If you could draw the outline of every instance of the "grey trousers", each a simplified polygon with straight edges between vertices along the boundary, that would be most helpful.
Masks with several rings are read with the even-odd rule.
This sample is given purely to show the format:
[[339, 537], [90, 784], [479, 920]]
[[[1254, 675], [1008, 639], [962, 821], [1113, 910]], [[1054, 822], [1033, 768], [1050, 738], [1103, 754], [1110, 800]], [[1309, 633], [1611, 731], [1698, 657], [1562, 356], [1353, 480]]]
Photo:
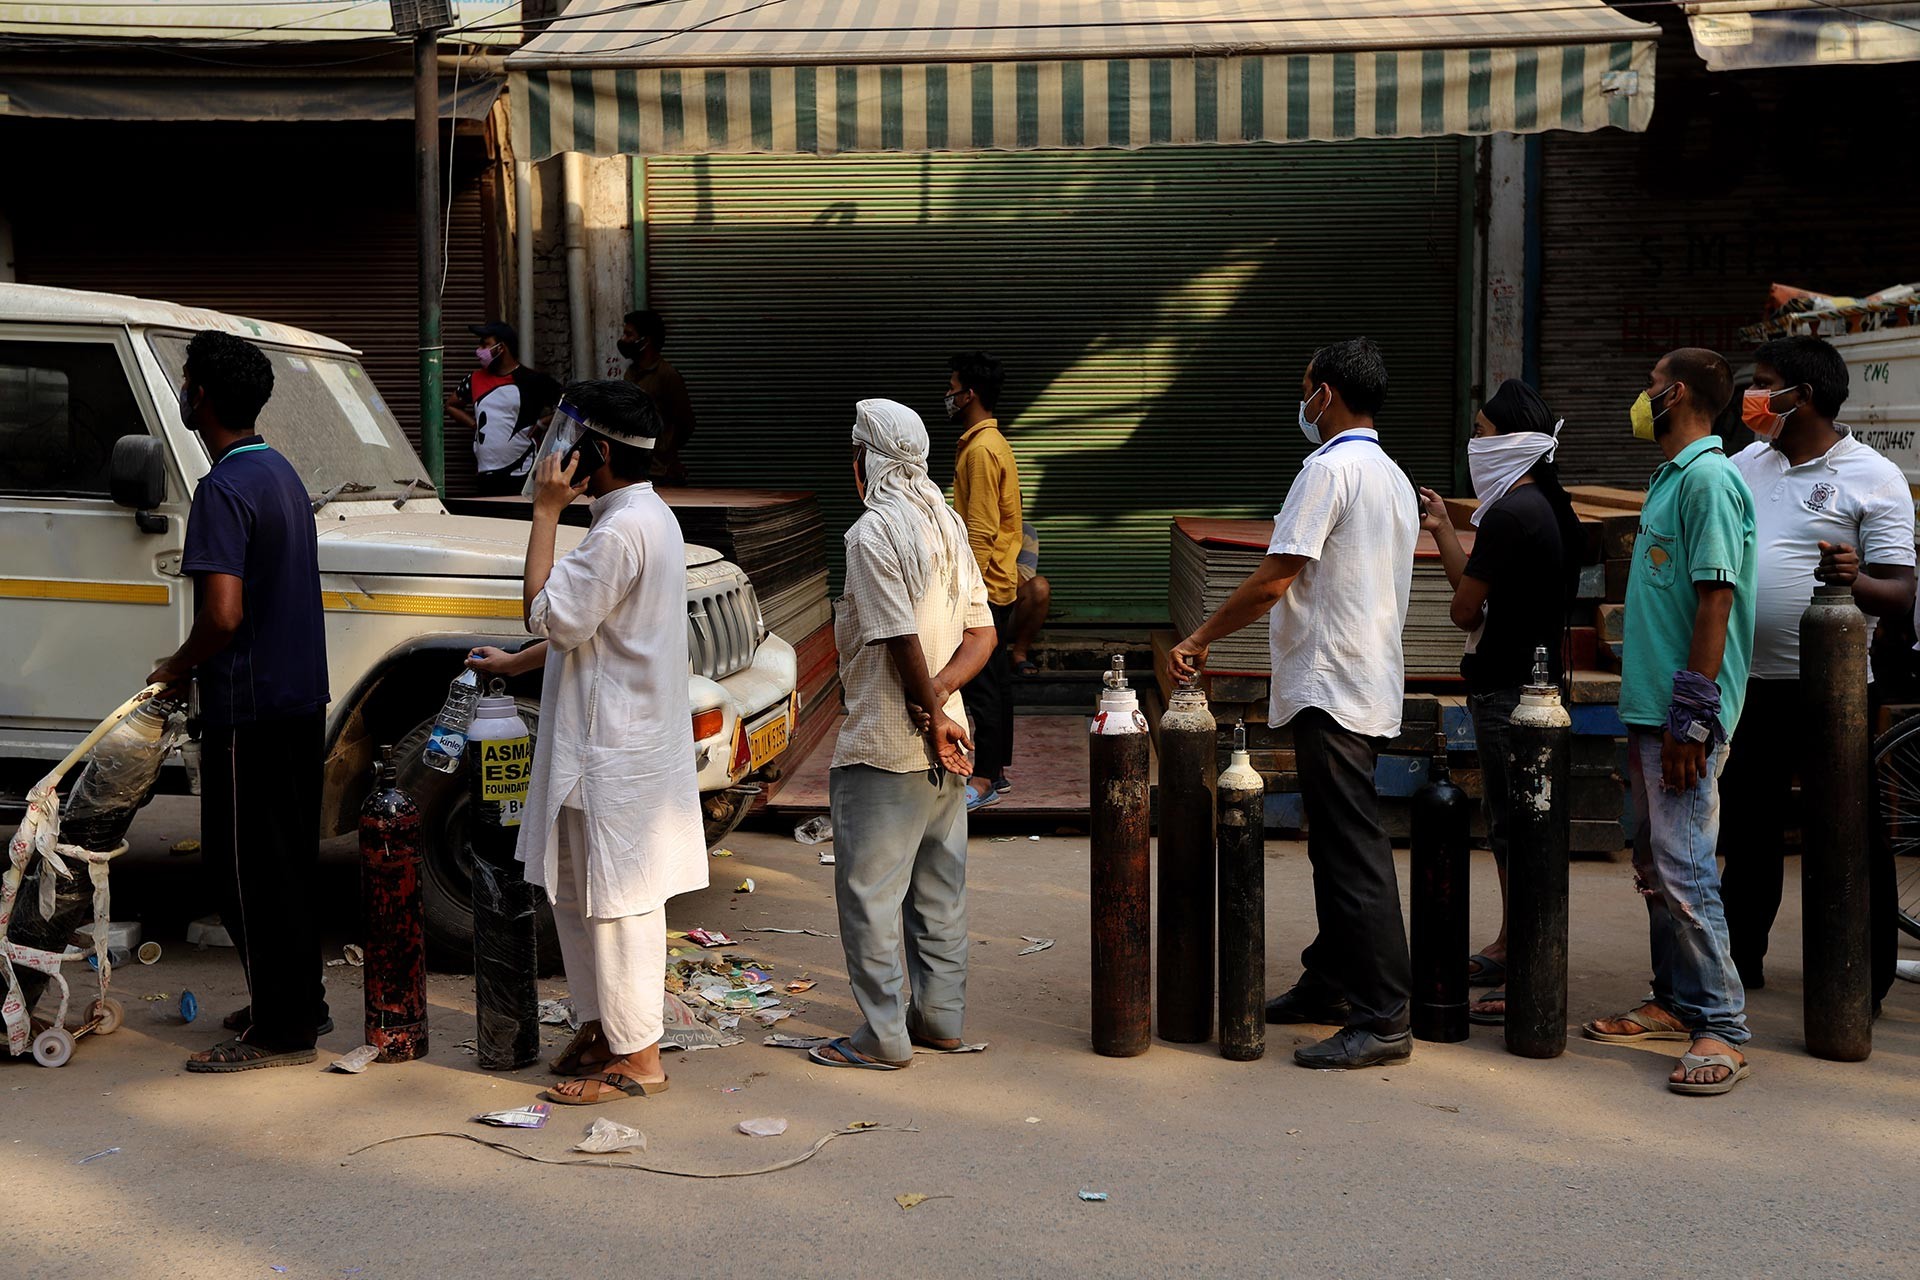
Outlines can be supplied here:
[[[965, 779], [943, 773], [937, 787], [925, 772], [893, 773], [859, 764], [830, 770], [830, 799], [836, 857], [835, 880], [839, 925], [851, 988], [865, 1022], [850, 1038], [854, 1048], [866, 1056], [892, 1061], [907, 1061], [913, 1053], [908, 1031], [933, 1039], [959, 1038], [963, 1025], [968, 944], [965, 895], [966, 845]], [[904, 939], [905, 971], [900, 962]]]

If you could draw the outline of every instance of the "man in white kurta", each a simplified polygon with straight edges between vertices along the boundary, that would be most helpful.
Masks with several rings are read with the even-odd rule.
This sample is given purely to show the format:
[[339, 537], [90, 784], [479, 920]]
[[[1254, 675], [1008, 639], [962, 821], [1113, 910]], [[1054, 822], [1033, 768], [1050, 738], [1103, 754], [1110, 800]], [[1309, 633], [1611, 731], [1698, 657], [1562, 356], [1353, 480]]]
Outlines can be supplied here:
[[[578, 462], [550, 456], [539, 462], [525, 581], [528, 629], [547, 640], [538, 740], [518, 850], [528, 881], [547, 891], [582, 1033], [554, 1067], [577, 1078], [545, 1094], [558, 1104], [589, 1105], [660, 1092], [667, 1084], [658, 1048], [663, 1023], [666, 899], [709, 884], [691, 736], [683, 539], [676, 518], [646, 480], [658, 417], [644, 392], [622, 381], [598, 381], [570, 386], [559, 409], [587, 431]], [[560, 514], [582, 488], [593, 496], [591, 527], [583, 542], [555, 563], [554, 543]]]

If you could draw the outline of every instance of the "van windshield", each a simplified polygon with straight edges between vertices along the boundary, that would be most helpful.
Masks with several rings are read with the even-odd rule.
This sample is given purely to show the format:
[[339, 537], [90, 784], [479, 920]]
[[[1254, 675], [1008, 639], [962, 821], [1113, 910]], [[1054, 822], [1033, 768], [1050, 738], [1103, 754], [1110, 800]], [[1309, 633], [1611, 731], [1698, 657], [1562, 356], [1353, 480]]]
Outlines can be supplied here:
[[[351, 486], [339, 495], [346, 500], [393, 499], [409, 492], [409, 480], [426, 480], [425, 470], [398, 423], [360, 364], [351, 357], [259, 345], [274, 367], [274, 390], [257, 423], [261, 435], [295, 467], [313, 498], [342, 486]], [[189, 336], [156, 332], [149, 336], [150, 345], [177, 389], [182, 378]], [[424, 484], [413, 491], [426, 495], [431, 487]]]

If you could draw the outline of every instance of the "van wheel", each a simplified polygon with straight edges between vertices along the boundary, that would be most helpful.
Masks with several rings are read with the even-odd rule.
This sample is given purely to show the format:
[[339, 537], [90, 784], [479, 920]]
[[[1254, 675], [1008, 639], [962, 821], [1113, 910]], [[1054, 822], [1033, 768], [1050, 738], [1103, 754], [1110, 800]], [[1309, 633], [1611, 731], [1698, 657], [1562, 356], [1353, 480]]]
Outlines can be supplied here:
[[[466, 842], [470, 795], [466, 769], [447, 775], [426, 766], [421, 758], [434, 721], [430, 718], [420, 723], [394, 746], [398, 785], [417, 803], [422, 819], [422, 881], [428, 964], [435, 971], [467, 973], [474, 969], [472, 865]], [[538, 904], [538, 967], [542, 977], [557, 974], [562, 966], [549, 905], [543, 900]], [[518, 715], [535, 735], [538, 730], [538, 701], [516, 699]]]
[[709, 851], [718, 845], [740, 825], [757, 796], [757, 791], [728, 789], [702, 794], [701, 799], [705, 842]]

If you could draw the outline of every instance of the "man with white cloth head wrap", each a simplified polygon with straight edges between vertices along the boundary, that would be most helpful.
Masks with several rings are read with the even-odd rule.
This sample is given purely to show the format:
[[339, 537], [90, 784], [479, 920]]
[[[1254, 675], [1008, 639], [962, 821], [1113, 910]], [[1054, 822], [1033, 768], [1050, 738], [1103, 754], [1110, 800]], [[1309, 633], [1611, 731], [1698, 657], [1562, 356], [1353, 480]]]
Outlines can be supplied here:
[[[985, 663], [996, 642], [986, 591], [962, 522], [927, 475], [928, 434], [917, 413], [891, 400], [860, 401], [852, 434], [854, 482], [867, 510], [846, 534], [846, 591], [836, 605], [836, 639], [847, 706], [829, 777], [836, 850], [835, 879], [840, 930], [850, 983], [865, 1021], [859, 1029], [809, 1053], [822, 1066], [888, 1071], [911, 1065], [913, 1046], [950, 1051], [961, 1045], [968, 943], [965, 904], [967, 733], [959, 690]], [[904, 923], [907, 969], [899, 961]]]
[[1518, 380], [1507, 380], [1476, 414], [1468, 449], [1469, 472], [1479, 503], [1471, 519], [1478, 532], [1471, 555], [1464, 548], [1440, 496], [1423, 488], [1423, 527], [1434, 537], [1454, 591], [1450, 620], [1468, 634], [1461, 666], [1483, 769], [1483, 802], [1503, 898], [1502, 926], [1495, 939], [1466, 960], [1472, 985], [1494, 987], [1468, 1008], [1472, 1021], [1496, 1025], [1504, 1021], [1506, 854], [1512, 799], [1505, 761], [1512, 719], [1523, 686], [1531, 682], [1535, 649], [1548, 651], [1550, 678], [1559, 680], [1565, 616], [1577, 586], [1584, 536], [1570, 499], [1560, 483], [1554, 461], [1561, 424], [1535, 390]]

